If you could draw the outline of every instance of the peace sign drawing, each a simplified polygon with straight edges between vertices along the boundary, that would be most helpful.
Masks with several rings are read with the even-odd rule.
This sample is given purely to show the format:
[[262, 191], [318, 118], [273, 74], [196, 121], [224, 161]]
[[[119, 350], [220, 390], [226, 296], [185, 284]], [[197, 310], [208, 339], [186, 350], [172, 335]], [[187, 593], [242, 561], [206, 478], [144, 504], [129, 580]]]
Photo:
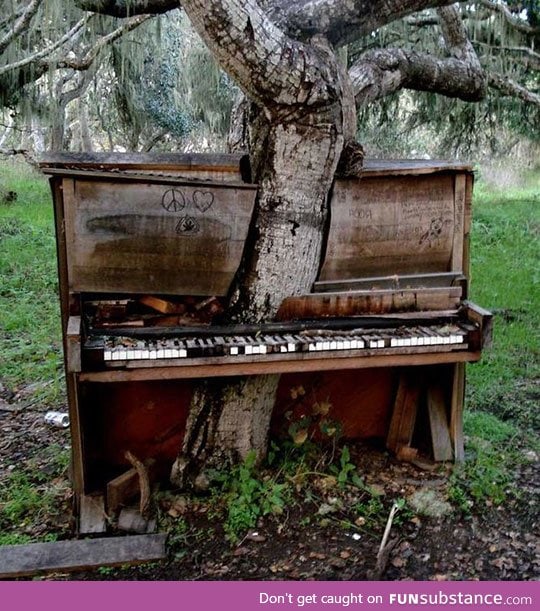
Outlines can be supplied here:
[[161, 202], [162, 207], [166, 210], [170, 212], [177, 212], [183, 210], [186, 204], [184, 196], [180, 190], [174, 189], [169, 189], [163, 194]]

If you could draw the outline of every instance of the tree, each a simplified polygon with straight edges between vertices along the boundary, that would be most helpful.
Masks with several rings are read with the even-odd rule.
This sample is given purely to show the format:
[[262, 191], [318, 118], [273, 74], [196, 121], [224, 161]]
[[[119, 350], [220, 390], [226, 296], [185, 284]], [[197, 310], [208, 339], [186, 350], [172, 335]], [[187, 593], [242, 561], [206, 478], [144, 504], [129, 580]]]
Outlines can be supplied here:
[[[406, 88], [477, 102], [483, 98], [490, 84], [515, 95], [527, 96], [530, 104], [538, 104], [537, 80], [531, 79], [531, 90], [509, 78], [486, 73], [467, 34], [463, 11], [449, 0], [296, 0], [182, 0], [182, 8], [223, 69], [231, 76], [249, 100], [245, 114], [245, 140], [249, 149], [254, 179], [259, 185], [252, 227], [227, 314], [230, 321], [256, 323], [272, 319], [284, 297], [309, 292], [319, 267], [324, 228], [328, 210], [328, 195], [335, 173], [356, 173], [362, 161], [362, 149], [356, 142], [356, 109]], [[182, 486], [195, 479], [201, 485], [205, 477], [196, 477], [206, 466], [245, 457], [252, 450], [264, 454], [278, 376], [259, 376], [228, 382], [217, 380], [202, 382], [194, 393], [182, 450], [172, 470], [172, 482]], [[358, 40], [373, 37], [374, 32], [397, 19], [430, 19], [445, 41], [438, 55], [407, 46], [380, 48], [364, 47], [347, 71], [338, 50]], [[161, 13], [178, 7], [178, 2], [170, 0], [72, 0], [80, 8], [134, 20], [138, 14]], [[535, 11], [523, 13], [521, 3], [478, 2], [467, 5], [470, 14], [481, 6], [518, 26], [531, 45], [538, 33]], [[435, 7], [436, 14], [420, 12]]]

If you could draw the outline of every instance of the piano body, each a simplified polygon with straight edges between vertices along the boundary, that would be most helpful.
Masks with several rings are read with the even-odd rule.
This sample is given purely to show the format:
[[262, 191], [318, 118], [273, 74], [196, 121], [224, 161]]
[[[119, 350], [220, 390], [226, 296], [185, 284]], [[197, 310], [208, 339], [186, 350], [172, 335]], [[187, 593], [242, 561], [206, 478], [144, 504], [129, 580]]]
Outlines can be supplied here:
[[[463, 459], [462, 417], [466, 362], [477, 361], [491, 334], [491, 314], [467, 301], [472, 188], [473, 178], [469, 165], [428, 161], [368, 161], [361, 179], [340, 179], [334, 184], [325, 250], [318, 278], [309, 294], [286, 298], [275, 321], [258, 327], [220, 324], [220, 314], [242, 256], [256, 194], [243, 157], [226, 155], [57, 154], [42, 160], [41, 169], [50, 176], [55, 208], [63, 336], [72, 441], [73, 486], [80, 503], [90, 495], [105, 496], [108, 484], [130, 468], [125, 456], [127, 450], [142, 460], [153, 459], [157, 476], [165, 478], [181, 444], [192, 390], [198, 378], [282, 373], [272, 426], [279, 431], [285, 415], [309, 413], [314, 401], [325, 401], [330, 407], [329, 417], [340, 421], [345, 437], [380, 437], [399, 458], [414, 458], [419, 450], [438, 460]], [[302, 388], [302, 392], [291, 401], [291, 389]]]

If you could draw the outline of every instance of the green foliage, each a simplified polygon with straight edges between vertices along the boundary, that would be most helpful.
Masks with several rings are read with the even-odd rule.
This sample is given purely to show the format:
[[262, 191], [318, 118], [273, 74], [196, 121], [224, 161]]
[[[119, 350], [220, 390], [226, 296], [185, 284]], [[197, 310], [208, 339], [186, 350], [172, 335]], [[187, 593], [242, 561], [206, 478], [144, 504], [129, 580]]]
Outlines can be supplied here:
[[456, 466], [450, 480], [449, 498], [463, 513], [468, 513], [473, 506], [488, 503], [499, 505], [511, 494], [515, 495], [519, 493], [510, 485], [513, 480], [513, 471], [520, 457], [516, 452], [516, 439], [520, 432], [515, 426], [501, 421], [492, 414], [477, 412], [466, 414], [464, 425], [466, 437], [466, 459], [464, 463]]
[[356, 465], [351, 462], [350, 452], [348, 446], [343, 446], [340, 453], [338, 464], [334, 464], [330, 466], [331, 473], [336, 474], [338, 485], [342, 488], [349, 484], [359, 487], [363, 487], [364, 486], [363, 482], [358, 474]]
[[221, 485], [220, 493], [226, 498], [226, 520], [224, 526], [225, 532], [232, 542], [238, 541], [241, 533], [255, 526], [259, 517], [271, 514], [281, 514], [287, 501], [287, 485], [269, 477], [260, 479], [257, 473], [255, 452], [250, 452], [242, 463], [234, 467], [226, 474], [222, 473], [214, 475]]
[[504, 420], [510, 419], [528, 429], [539, 429], [540, 415], [536, 407], [537, 391], [533, 381], [540, 376], [540, 350], [537, 331], [540, 325], [540, 278], [538, 267], [540, 256], [540, 178], [537, 172], [528, 175], [520, 188], [493, 189], [481, 182], [477, 186], [473, 209], [471, 299], [494, 312], [494, 346], [485, 352], [481, 362], [467, 368], [468, 382], [467, 407], [491, 412]]

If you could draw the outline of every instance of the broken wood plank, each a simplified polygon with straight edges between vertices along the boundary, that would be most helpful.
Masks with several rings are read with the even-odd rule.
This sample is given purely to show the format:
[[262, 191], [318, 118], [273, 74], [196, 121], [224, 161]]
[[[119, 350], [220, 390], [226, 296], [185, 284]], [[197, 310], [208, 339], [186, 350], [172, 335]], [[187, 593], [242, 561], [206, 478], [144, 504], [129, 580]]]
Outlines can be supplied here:
[[464, 458], [463, 412], [465, 384], [465, 367], [463, 363], [456, 363], [454, 366], [451, 403], [450, 426], [450, 435], [454, 451], [454, 460], [457, 462], [463, 462]]
[[[121, 507], [126, 505], [136, 497], [140, 492], [140, 480], [138, 472], [136, 468], [132, 468], [107, 483], [106, 492], [106, 504], [109, 514], [114, 515]], [[151, 482], [154, 475], [155, 460], [149, 459], [144, 462]]]
[[401, 448], [410, 446], [415, 425], [420, 393], [420, 388], [417, 378], [405, 373], [401, 375], [386, 443], [387, 448], [399, 455]]
[[16, 545], [0, 546], [0, 578], [12, 578], [29, 576], [44, 572], [65, 572], [89, 569], [105, 566], [118, 566], [126, 564], [136, 564], [164, 559], [166, 555], [165, 544], [166, 534], [155, 534], [123, 537], [102, 538]]
[[66, 362], [67, 370], [70, 372], [81, 372], [81, 316], [70, 316], [68, 320], [68, 324], [65, 337]]
[[101, 495], [81, 495], [80, 500], [79, 523], [78, 532], [81, 534], [95, 534], [105, 532], [107, 527], [107, 515], [105, 509], [104, 497]]
[[432, 440], [433, 454], [435, 461], [449, 461], [453, 459], [453, 455], [452, 446], [448, 424], [447, 410], [443, 391], [440, 385], [432, 385], [428, 390], [427, 404]]
[[172, 301], [150, 295], [144, 295], [139, 298], [139, 302], [152, 309], [163, 314], [183, 314], [186, 309], [184, 304], [172, 302]]

